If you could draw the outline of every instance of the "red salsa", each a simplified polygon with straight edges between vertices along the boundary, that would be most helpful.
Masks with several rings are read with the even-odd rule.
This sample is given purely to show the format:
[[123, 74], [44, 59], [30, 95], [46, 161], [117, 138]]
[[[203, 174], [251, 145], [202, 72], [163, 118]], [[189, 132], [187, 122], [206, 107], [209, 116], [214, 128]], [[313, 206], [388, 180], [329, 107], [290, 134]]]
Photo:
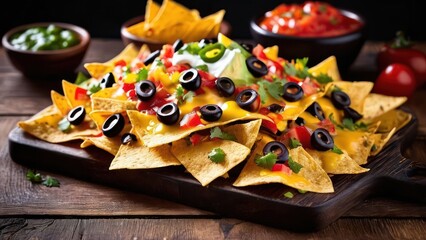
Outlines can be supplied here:
[[354, 31], [363, 25], [363, 23], [356, 19], [350, 18], [342, 14], [340, 10], [325, 2], [311, 1], [307, 1], [301, 4], [281, 4], [272, 10], [265, 13], [264, 19], [260, 22], [260, 27], [264, 29], [278, 34], [298, 36], [319, 37], [325, 37], [342, 35]]

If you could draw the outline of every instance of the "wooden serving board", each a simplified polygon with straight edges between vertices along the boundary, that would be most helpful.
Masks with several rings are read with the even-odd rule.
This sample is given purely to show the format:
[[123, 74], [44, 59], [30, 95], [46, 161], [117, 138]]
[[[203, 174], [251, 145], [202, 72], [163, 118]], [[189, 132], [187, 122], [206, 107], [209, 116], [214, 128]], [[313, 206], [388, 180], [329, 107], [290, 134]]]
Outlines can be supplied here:
[[[32, 168], [45, 170], [93, 182], [155, 196], [216, 213], [222, 216], [238, 218], [274, 227], [297, 231], [317, 231], [327, 226], [341, 216], [348, 210], [372, 195], [377, 195], [424, 203], [426, 203], [426, 177], [420, 173], [425, 171], [414, 166], [412, 160], [404, 158], [401, 154], [402, 150], [416, 137], [418, 121], [414, 114], [412, 120], [394, 135], [380, 154], [369, 159], [369, 163], [365, 165], [371, 171], [361, 174], [332, 176], [335, 192], [330, 194], [308, 193], [302, 194], [289, 187], [279, 184], [271, 184], [238, 188], [231, 186], [245, 162], [230, 171], [229, 178], [219, 178], [212, 182], [208, 187], [204, 187], [181, 166], [177, 166], [148, 170], [108, 170], [109, 166], [113, 158], [111, 154], [95, 147], [81, 149], [78, 141], [62, 144], [53, 144], [37, 139], [17, 128], [13, 129], [9, 135], [9, 148], [12, 159], [16, 162]], [[296, 195], [290, 199], [283, 196], [288, 190]]]

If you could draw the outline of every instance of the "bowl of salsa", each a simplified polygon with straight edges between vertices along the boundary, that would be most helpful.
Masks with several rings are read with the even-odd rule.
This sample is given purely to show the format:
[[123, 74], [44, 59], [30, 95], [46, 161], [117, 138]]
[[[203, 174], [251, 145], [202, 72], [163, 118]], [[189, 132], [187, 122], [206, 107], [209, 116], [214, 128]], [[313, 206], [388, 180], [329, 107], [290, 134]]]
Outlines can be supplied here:
[[300, 4], [280, 4], [273, 9], [253, 18], [250, 22], [250, 30], [253, 40], [265, 46], [277, 45], [279, 48], [279, 55], [288, 60], [307, 57], [309, 58], [308, 65], [312, 66], [333, 55], [336, 57], [340, 69], [347, 70], [356, 58], [360, 51], [366, 39], [366, 21], [364, 17], [353, 11], [337, 8], [326, 2], [312, 1], [307, 1]]
[[32, 78], [49, 78], [66, 76], [74, 72], [81, 63], [87, 51], [90, 41], [90, 34], [83, 28], [69, 23], [53, 22], [42, 22], [38, 23], [32, 23], [19, 26], [11, 29], [2, 36], [2, 44], [9, 59], [13, 66], [20, 71], [27, 77]]

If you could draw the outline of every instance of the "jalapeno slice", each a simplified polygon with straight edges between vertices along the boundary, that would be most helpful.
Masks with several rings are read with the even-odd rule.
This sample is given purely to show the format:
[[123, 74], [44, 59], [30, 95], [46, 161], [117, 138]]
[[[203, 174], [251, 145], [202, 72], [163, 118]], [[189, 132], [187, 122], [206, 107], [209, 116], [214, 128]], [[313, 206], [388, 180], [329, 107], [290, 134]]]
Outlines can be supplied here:
[[202, 49], [200, 50], [199, 55], [204, 62], [211, 63], [218, 61], [224, 54], [226, 49], [224, 45], [220, 43], [213, 43], [215, 44], [210, 44], [206, 46]]

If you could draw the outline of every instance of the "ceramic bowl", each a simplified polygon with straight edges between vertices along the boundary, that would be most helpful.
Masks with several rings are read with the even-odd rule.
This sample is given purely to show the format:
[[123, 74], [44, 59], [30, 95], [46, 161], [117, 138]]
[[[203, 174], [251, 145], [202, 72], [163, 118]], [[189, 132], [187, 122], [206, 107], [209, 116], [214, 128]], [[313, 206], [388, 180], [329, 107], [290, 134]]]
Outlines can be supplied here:
[[[57, 22], [37, 22], [18, 26], [11, 29], [4, 34], [2, 38], [2, 44], [9, 59], [13, 66], [20, 71], [24, 75], [30, 78], [54, 78], [72, 74], [82, 62], [89, 46], [91, 38], [87, 30], [79, 26], [67, 23]], [[14, 34], [25, 31], [27, 29], [35, 27], [46, 27], [52, 24], [60, 28], [70, 30], [76, 33], [79, 40], [78, 44], [67, 48], [55, 50], [39, 50], [35, 51], [31, 50], [21, 50], [11, 44], [11, 39]]]
[[362, 23], [361, 27], [352, 32], [342, 35], [327, 37], [304, 37], [279, 34], [271, 32], [260, 27], [259, 24], [263, 19], [263, 15], [254, 17], [250, 21], [250, 32], [254, 41], [266, 47], [277, 45], [279, 48], [279, 56], [289, 60], [306, 57], [310, 58], [307, 65], [312, 66], [332, 55], [336, 57], [339, 69], [339, 70], [344, 71], [348, 70], [357, 57], [366, 39], [366, 21], [364, 17], [355, 12], [341, 9], [341, 13], [346, 16], [357, 20]]

